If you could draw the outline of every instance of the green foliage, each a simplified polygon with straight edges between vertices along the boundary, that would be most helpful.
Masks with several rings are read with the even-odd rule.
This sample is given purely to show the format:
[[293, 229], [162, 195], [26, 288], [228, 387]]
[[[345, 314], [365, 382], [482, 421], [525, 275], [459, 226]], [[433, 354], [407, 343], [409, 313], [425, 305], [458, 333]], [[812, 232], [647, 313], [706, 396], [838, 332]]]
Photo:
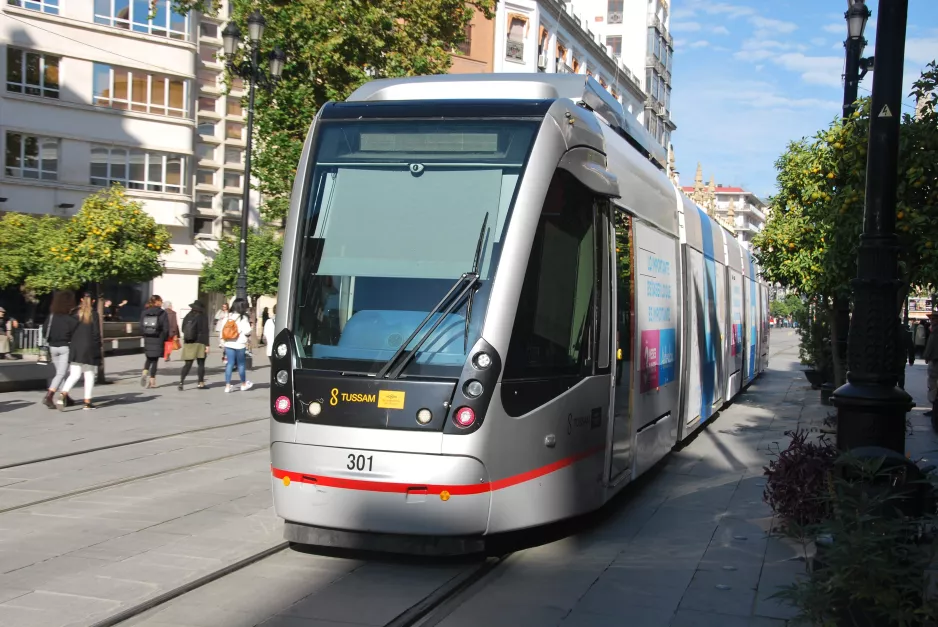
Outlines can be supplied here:
[[15, 286], [24, 286], [28, 277], [35, 276], [48, 256], [49, 241], [51, 234], [61, 227], [63, 221], [59, 218], [15, 213], [7, 213], [0, 220], [0, 289]]
[[806, 308], [806, 305], [801, 297], [795, 294], [788, 294], [783, 300], [775, 300], [770, 303], [770, 314], [775, 317], [782, 317], [786, 318], [798, 315], [802, 310]]
[[[263, 61], [276, 45], [287, 53], [282, 80], [269, 95], [261, 88], [256, 91], [255, 121], [257, 154], [253, 155], [252, 169], [265, 200], [261, 211], [266, 219], [276, 222], [287, 215], [290, 195], [305, 137], [318, 109], [327, 101], [342, 101], [355, 89], [372, 78], [397, 77], [445, 73], [450, 66], [452, 50], [465, 39], [465, 29], [476, 9], [489, 18], [494, 15], [495, 0], [384, 0], [380, 2], [362, 2], [358, 0], [299, 0], [289, 3], [276, 0], [233, 0], [232, 18], [246, 36], [248, 14], [257, 9], [263, 14], [267, 23], [259, 54]], [[176, 4], [183, 10], [195, 9], [213, 13], [211, 0], [184, 0]]]
[[[807, 296], [850, 297], [850, 280], [856, 277], [856, 254], [862, 227], [870, 111], [870, 101], [866, 99], [860, 102], [854, 116], [847, 120], [839, 119], [812, 138], [793, 142], [776, 163], [778, 192], [771, 200], [773, 210], [764, 230], [755, 237], [754, 244], [764, 277]], [[897, 197], [897, 232], [901, 243], [900, 266], [901, 278], [906, 283], [934, 289], [938, 284], [938, 123], [933, 103], [938, 75], [938, 69], [933, 61], [915, 84], [913, 93], [930, 101], [920, 120], [904, 114], [901, 124]]]
[[[255, 300], [263, 295], [276, 295], [279, 288], [279, 277], [283, 243], [281, 237], [271, 228], [249, 230], [247, 241], [247, 294]], [[219, 249], [213, 260], [204, 265], [202, 277], [202, 286], [206, 291], [217, 292], [229, 295], [235, 293], [239, 263], [239, 231], [233, 236], [220, 242]]]
[[791, 525], [786, 533], [805, 542], [814, 538], [830, 539], [819, 547], [821, 566], [810, 569], [807, 577], [781, 588], [774, 596], [792, 603], [800, 612], [798, 617], [806, 624], [828, 627], [847, 627], [855, 625], [876, 625], [901, 626], [921, 625], [938, 618], [938, 603], [923, 598], [923, 573], [933, 559], [935, 519], [933, 513], [920, 517], [906, 514], [909, 496], [891, 485], [891, 472], [883, 465], [883, 459], [866, 460], [845, 458], [838, 460], [839, 469], [846, 471], [834, 475], [827, 493], [820, 497], [829, 517], [819, 524], [804, 526]]
[[123, 188], [114, 186], [88, 196], [79, 211], [72, 219], [62, 222], [60, 228], [50, 230], [44, 237], [47, 248], [45, 256], [35, 274], [27, 277], [25, 284], [38, 293], [46, 293], [55, 289], [76, 288], [83, 284], [110, 281], [118, 283], [137, 283], [149, 281], [163, 272], [160, 256], [172, 250], [170, 233], [143, 210], [142, 203], [128, 199]]

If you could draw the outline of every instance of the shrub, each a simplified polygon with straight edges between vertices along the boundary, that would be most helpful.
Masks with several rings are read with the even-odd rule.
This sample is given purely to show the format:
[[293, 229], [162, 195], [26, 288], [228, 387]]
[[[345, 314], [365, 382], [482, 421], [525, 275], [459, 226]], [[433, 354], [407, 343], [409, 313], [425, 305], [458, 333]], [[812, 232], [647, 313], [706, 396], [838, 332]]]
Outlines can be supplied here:
[[818, 523], [827, 518], [829, 513], [829, 502], [824, 499], [837, 453], [836, 449], [823, 435], [809, 440], [809, 431], [799, 429], [785, 433], [792, 438], [789, 446], [778, 454], [763, 471], [767, 478], [764, 493], [764, 499], [786, 526], [804, 527]]

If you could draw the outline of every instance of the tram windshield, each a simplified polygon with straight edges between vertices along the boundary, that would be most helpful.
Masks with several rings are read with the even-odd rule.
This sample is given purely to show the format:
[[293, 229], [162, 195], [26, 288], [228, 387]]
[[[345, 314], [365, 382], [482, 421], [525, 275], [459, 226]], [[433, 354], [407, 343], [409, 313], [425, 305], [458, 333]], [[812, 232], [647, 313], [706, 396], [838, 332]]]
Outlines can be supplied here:
[[[481, 232], [478, 290], [473, 297], [467, 332], [467, 298], [446, 315], [403, 371], [403, 376], [443, 376], [457, 374], [480, 332], [514, 195], [539, 124], [529, 120], [341, 120], [321, 122], [308, 185], [305, 215], [300, 224], [298, 289], [293, 321], [304, 367], [373, 375], [389, 360], [463, 274], [472, 271]], [[437, 311], [406, 349], [410, 351], [443, 314]]]

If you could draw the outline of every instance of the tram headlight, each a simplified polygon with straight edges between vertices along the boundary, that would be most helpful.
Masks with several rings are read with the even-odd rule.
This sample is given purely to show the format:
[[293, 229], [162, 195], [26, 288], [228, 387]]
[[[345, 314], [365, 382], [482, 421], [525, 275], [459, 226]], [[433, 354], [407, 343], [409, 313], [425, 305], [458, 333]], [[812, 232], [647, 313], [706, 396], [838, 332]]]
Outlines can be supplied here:
[[287, 356], [288, 348], [285, 343], [280, 343], [276, 348], [276, 353], [279, 358], [283, 358]]
[[287, 384], [289, 376], [286, 370], [281, 370], [276, 373], [275, 379], [277, 383], [282, 386]]
[[492, 363], [492, 359], [487, 353], [483, 352], [478, 352], [473, 358], [472, 363], [477, 369], [484, 370], [490, 367]]
[[475, 421], [475, 415], [473, 410], [469, 407], [460, 407], [454, 414], [454, 420], [458, 427], [469, 428]]
[[280, 414], [285, 414], [289, 412], [291, 408], [291, 402], [289, 397], [285, 396], [281, 396], [276, 399], [275, 404], [275, 410]]
[[320, 402], [316, 401], [312, 401], [309, 405], [308, 409], [308, 413], [313, 417], [319, 416], [322, 411], [322, 406]]
[[428, 408], [423, 408], [418, 411], [416, 415], [416, 419], [419, 424], [424, 425], [428, 424], [432, 419], [432, 413]]
[[483, 386], [479, 381], [475, 380], [470, 380], [465, 383], [463, 389], [463, 393], [469, 398], [476, 398], [480, 396], [484, 391]]

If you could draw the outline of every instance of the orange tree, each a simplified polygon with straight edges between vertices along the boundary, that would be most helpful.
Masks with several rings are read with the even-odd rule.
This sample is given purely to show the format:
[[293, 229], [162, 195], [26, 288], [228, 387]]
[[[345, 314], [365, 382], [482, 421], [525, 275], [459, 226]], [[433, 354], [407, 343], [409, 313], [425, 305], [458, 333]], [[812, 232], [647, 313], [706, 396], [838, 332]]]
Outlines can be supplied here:
[[[862, 229], [870, 108], [870, 101], [864, 98], [851, 118], [836, 120], [825, 130], [808, 139], [792, 142], [776, 163], [778, 192], [771, 200], [773, 210], [765, 228], [753, 241], [765, 278], [779, 283], [819, 303], [833, 321], [833, 302], [850, 298], [850, 281], [856, 277], [856, 254]], [[938, 69], [932, 61], [914, 85], [913, 95], [923, 103], [919, 116], [903, 115], [900, 134], [899, 181], [897, 192], [897, 231], [900, 242], [900, 275], [904, 286], [897, 307], [897, 313], [910, 284], [934, 289], [938, 284], [938, 129], [938, 117], [934, 107]], [[838, 383], [842, 381], [844, 364], [836, 364]]]

